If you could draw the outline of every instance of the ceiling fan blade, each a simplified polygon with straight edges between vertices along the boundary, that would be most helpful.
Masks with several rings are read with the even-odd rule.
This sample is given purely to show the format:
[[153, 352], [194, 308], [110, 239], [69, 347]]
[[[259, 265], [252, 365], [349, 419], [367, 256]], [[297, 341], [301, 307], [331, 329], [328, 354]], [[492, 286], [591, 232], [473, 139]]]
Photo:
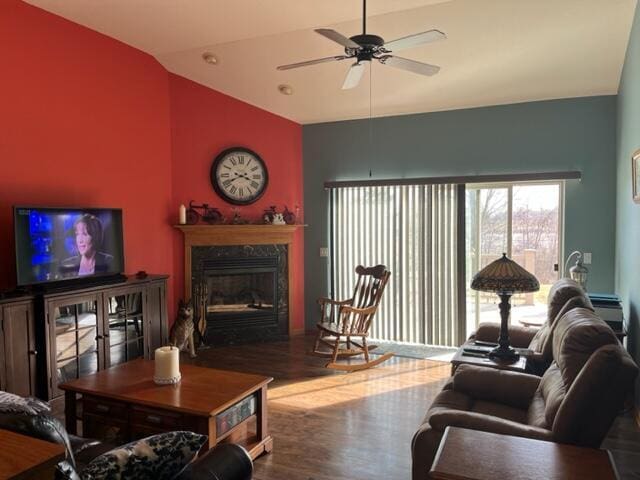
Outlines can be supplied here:
[[387, 55], [380, 58], [379, 59], [381, 63], [418, 74], [429, 76], [437, 74], [440, 70], [439, 66], [424, 63], [395, 56]]
[[384, 48], [385, 50], [394, 52], [424, 44], [446, 39], [446, 35], [442, 32], [436, 29], [415, 34], [404, 37], [385, 43]]
[[315, 32], [347, 48], [357, 49], [361, 46], [349, 38], [332, 29], [320, 28], [322, 29], [315, 29]]
[[278, 66], [276, 70], [288, 70], [312, 65], [334, 61], [338, 61], [343, 60], [350, 57], [343, 55], [339, 55], [341, 56], [336, 56], [326, 57], [318, 59], [306, 61], [290, 64]]
[[343, 90], [355, 88], [359, 84], [362, 77], [364, 73], [365, 67], [364, 63], [356, 62], [350, 68], [344, 81], [342, 88]]

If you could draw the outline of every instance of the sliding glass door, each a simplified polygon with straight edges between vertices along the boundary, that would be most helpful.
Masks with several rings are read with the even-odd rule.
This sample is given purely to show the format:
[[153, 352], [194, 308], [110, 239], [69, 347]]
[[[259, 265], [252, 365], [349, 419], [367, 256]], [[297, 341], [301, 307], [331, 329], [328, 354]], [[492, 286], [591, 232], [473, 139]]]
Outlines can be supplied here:
[[466, 185], [466, 237], [465, 241], [467, 289], [466, 293], [467, 315], [467, 334], [474, 330], [480, 321], [499, 321], [497, 298], [495, 294], [472, 291], [469, 287], [471, 278], [482, 268], [500, 256], [503, 252], [536, 276], [542, 285], [538, 293], [515, 295], [512, 300], [512, 323], [536, 324], [544, 321], [546, 310], [546, 299], [550, 286], [558, 277], [558, 266], [561, 256], [563, 227], [562, 223], [563, 191], [563, 182], [531, 183], [484, 185]]

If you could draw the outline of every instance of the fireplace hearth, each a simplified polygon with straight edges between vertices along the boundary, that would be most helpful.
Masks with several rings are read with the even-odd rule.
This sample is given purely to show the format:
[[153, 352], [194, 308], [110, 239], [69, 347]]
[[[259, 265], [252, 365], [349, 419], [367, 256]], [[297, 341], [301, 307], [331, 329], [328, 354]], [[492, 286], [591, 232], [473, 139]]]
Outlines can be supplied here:
[[223, 246], [193, 246], [191, 251], [192, 274], [191, 279], [192, 291], [204, 292], [200, 299], [206, 304], [196, 306], [196, 312], [203, 312], [206, 316], [206, 327], [205, 342], [210, 345], [229, 344], [274, 340], [286, 337], [288, 333], [288, 284], [287, 245], [227, 245]]

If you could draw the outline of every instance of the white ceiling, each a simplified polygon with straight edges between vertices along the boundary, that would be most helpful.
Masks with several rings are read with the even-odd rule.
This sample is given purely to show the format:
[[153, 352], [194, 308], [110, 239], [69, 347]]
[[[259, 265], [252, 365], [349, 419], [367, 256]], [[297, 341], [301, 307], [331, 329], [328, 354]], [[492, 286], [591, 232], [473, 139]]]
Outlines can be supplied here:
[[[361, 1], [353, 0], [25, 0], [37, 6], [115, 38], [153, 55], [170, 71], [300, 123], [310, 123], [367, 117], [370, 113], [377, 116], [434, 111], [548, 99], [609, 94], [616, 94], [637, 0], [368, 0], [368, 31], [389, 40], [433, 28], [444, 31], [449, 39], [403, 51], [402, 56], [439, 65], [443, 68], [436, 77], [424, 77], [375, 63], [358, 88], [344, 92], [341, 88], [348, 62], [327, 63], [296, 70], [276, 71], [277, 65], [343, 53], [341, 47], [313, 32], [314, 27], [331, 27], [350, 37], [361, 32]], [[221, 60], [215, 67], [202, 61], [202, 53], [212, 52]], [[290, 97], [278, 93], [278, 84], [291, 84], [295, 93]]]

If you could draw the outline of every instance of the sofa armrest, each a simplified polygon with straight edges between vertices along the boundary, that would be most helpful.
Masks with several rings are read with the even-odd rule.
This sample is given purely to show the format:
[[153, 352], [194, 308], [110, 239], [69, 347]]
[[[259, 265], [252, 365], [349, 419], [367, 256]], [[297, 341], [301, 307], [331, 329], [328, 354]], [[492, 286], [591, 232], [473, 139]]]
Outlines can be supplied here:
[[462, 364], [457, 369], [453, 378], [453, 390], [463, 393], [475, 399], [490, 401], [522, 409], [528, 408], [539, 385], [541, 378], [537, 376], [528, 374]]
[[447, 426], [465, 428], [499, 434], [516, 436], [542, 440], [552, 441], [553, 436], [551, 431], [546, 429], [516, 422], [489, 415], [473, 412], [467, 412], [455, 410], [443, 410], [430, 416], [429, 423], [434, 429], [443, 432]]
[[175, 480], [251, 480], [253, 472], [253, 465], [251, 457], [245, 449], [238, 445], [232, 444], [223, 444], [212, 449], [201, 455], [178, 475]]
[[[537, 328], [533, 328], [514, 325], [510, 325], [508, 329], [510, 345], [517, 348], [527, 348], [538, 330]], [[500, 324], [492, 322], [485, 322], [480, 323], [476, 331], [469, 339], [497, 343], [500, 331]]]

